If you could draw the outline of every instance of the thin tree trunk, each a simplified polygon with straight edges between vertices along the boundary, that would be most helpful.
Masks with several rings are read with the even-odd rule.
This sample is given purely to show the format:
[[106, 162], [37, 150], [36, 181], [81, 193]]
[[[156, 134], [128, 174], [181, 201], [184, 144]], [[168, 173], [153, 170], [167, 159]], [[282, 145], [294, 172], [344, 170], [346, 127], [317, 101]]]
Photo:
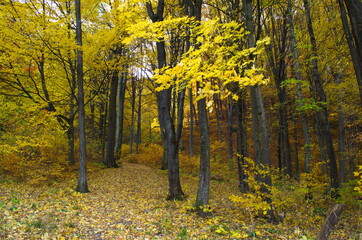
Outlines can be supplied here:
[[233, 154], [234, 156], [233, 147], [233, 104], [231, 94], [228, 98], [228, 113], [227, 111], [228, 117], [228, 150], [229, 166], [229, 170], [232, 171], [233, 167]]
[[200, 131], [200, 165], [199, 180], [197, 196], [196, 201], [196, 207], [200, 207], [206, 205], [208, 205], [209, 201], [210, 181], [210, 148], [209, 131], [207, 111], [206, 104], [206, 99], [204, 98], [197, 101], [198, 108], [199, 123]]
[[294, 129], [293, 133], [294, 141], [294, 151], [295, 173], [296, 173], [295, 176], [298, 181], [300, 178], [300, 165], [299, 161], [298, 146], [298, 131], [297, 120], [294, 116]]
[[[269, 167], [271, 164], [270, 156], [269, 139], [265, 114], [265, 110], [261, 93], [259, 85], [255, 85], [250, 87], [252, 106], [252, 116], [254, 147], [254, 151], [258, 150], [261, 152], [255, 152], [257, 158], [256, 161], [258, 165], [262, 164], [265, 166]], [[245, 15], [246, 23], [246, 28], [249, 32], [248, 37], [248, 47], [250, 48], [255, 46], [255, 41], [253, 17], [253, 0], [243, 0], [243, 10]], [[268, 175], [263, 177], [259, 180], [269, 186], [272, 184], [270, 175]], [[270, 221], [277, 221], [277, 220], [272, 209], [268, 211], [267, 216]], [[265, 186], [260, 190], [269, 195], [269, 189]], [[265, 197], [265, 201], [271, 205], [272, 201], [270, 197]], [[258, 1], [258, 10], [260, 7]]]
[[[362, 2], [359, 0], [338, 0], [340, 7], [341, 18], [348, 45], [349, 47], [356, 76], [357, 81], [359, 88], [360, 100], [362, 106], [362, 14], [361, 16], [362, 8]], [[349, 26], [346, 12], [346, 8], [347, 8], [350, 21], [351, 29]]]
[[194, 154], [194, 121], [193, 104], [193, 95], [192, 88], [190, 88], [189, 91], [189, 98], [190, 116], [190, 127], [189, 138], [189, 155], [191, 158]]
[[312, 24], [312, 20], [310, 14], [310, 8], [308, 0], [303, 0], [304, 4], [305, 11], [307, 23], [308, 31], [312, 48], [312, 68], [311, 68], [314, 91], [316, 100], [322, 103], [321, 110], [316, 113], [321, 129], [322, 137], [325, 143], [328, 157], [329, 159], [329, 166], [331, 186], [333, 190], [339, 187], [338, 172], [335, 154], [332, 139], [328, 117], [328, 112], [326, 104], [327, 102], [326, 96], [323, 88], [319, 73], [318, 65], [318, 61], [316, 40]]
[[238, 124], [237, 133], [237, 164], [238, 170], [239, 184], [239, 188], [240, 192], [244, 193], [248, 191], [249, 189], [247, 182], [247, 176], [245, 170], [244, 172], [245, 164], [245, 157], [248, 157], [247, 151], [246, 128], [245, 118], [246, 116], [246, 105], [245, 100], [243, 96], [240, 96], [243, 92], [239, 90], [240, 94], [239, 94], [239, 98], [237, 102], [237, 126]]
[[136, 92], [135, 77], [132, 77], [131, 82], [131, 117], [130, 134], [129, 144], [130, 146], [130, 152], [128, 153], [132, 154], [133, 152], [134, 135], [135, 114], [135, 108], [136, 96]]
[[143, 91], [142, 83], [140, 83], [138, 87], [138, 102], [137, 119], [137, 126], [136, 143], [136, 152], [138, 155], [139, 151], [139, 146], [141, 143], [141, 127], [142, 111], [141, 113], [142, 107], [141, 109], [142, 89]]
[[115, 149], [116, 121], [116, 115], [117, 115], [116, 111], [117, 107], [116, 108], [117, 98], [117, 89], [118, 85], [119, 75], [118, 71], [114, 71], [111, 77], [110, 88], [108, 109], [108, 114], [107, 135], [107, 145], [106, 154], [105, 165], [108, 167], [118, 167], [116, 161], [114, 149]]
[[219, 95], [215, 94], [213, 96], [214, 99], [215, 111], [217, 123], [218, 137], [218, 141], [221, 142], [222, 140], [222, 133], [220, 119], [221, 121], [220, 117], [221, 119], [221, 114], [219, 106], [218, 96]]
[[272, 67], [274, 76], [275, 83], [277, 90], [279, 105], [278, 113], [279, 113], [278, 146], [278, 157], [280, 168], [284, 168], [284, 174], [290, 176], [288, 177], [293, 177], [292, 165], [291, 150], [289, 138], [289, 133], [287, 115], [286, 89], [282, 87], [282, 83], [286, 80], [286, 72], [285, 74], [286, 66], [285, 62], [286, 52], [286, 48], [287, 32], [286, 23], [283, 18], [283, 24], [279, 24], [283, 28], [276, 31], [280, 32], [280, 36], [275, 34], [275, 26], [273, 18], [272, 20], [272, 27], [271, 31], [274, 37], [273, 46], [269, 46], [270, 63]]
[[[171, 88], [165, 89], [157, 93], [157, 100], [159, 120], [161, 130], [164, 141], [163, 141], [167, 159], [168, 165], [169, 192], [167, 199], [170, 200], [180, 199], [184, 198], [184, 194], [182, 190], [181, 185], [179, 171], [178, 146], [175, 129], [171, 116]], [[151, 3], [149, 2], [146, 3], [148, 14], [151, 20], [155, 22], [163, 21], [164, 5], [164, 0], [158, 0], [158, 4], [156, 13], [154, 13]], [[158, 64], [158, 68], [161, 69], [166, 66], [166, 59], [165, 42], [163, 41], [156, 42]]]
[[126, 69], [121, 72], [120, 77], [118, 84], [118, 92], [117, 121], [116, 139], [115, 150], [116, 158], [119, 158], [121, 154], [122, 143], [123, 137], [123, 128], [124, 110], [125, 96], [127, 80], [127, 71]]
[[[81, 49], [77, 49], [77, 69], [78, 91], [78, 105], [79, 127], [80, 148], [79, 165], [79, 170], [77, 190], [78, 192], [83, 193], [89, 192], [87, 182], [86, 159], [86, 144], [85, 121], [84, 100], [83, 77], [83, 53]], [[82, 47], [82, 36], [81, 17], [81, 13], [80, 0], [75, 0], [76, 11], [75, 9], [76, 17], [76, 29], [77, 45]]]
[[[301, 85], [302, 77], [302, 72], [301, 65], [299, 59], [299, 54], [296, 41], [294, 27], [294, 22], [292, 12], [292, 5], [291, 0], [288, 0], [288, 6], [287, 17], [289, 25], [290, 30], [291, 46], [293, 50], [294, 66], [294, 72], [296, 77], [297, 83], [297, 91], [298, 107], [302, 109], [303, 103], [302, 84]], [[304, 154], [305, 168], [305, 172], [310, 173], [311, 148], [311, 143], [310, 136], [308, 128], [308, 123], [306, 113], [302, 110], [301, 110], [300, 114], [300, 118], [302, 123], [302, 127], [304, 139]]]

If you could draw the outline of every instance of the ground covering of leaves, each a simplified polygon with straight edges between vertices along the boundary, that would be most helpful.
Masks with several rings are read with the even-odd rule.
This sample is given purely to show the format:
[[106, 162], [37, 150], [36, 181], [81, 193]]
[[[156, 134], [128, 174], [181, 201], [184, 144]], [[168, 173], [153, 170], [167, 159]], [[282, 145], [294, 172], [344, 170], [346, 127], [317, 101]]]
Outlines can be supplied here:
[[[211, 199], [212, 217], [202, 218], [192, 211], [192, 207], [197, 188], [197, 176], [189, 174], [183, 174], [182, 179], [183, 188], [188, 197], [183, 201], [169, 201], [165, 200], [168, 184], [166, 172], [143, 164], [135, 163], [123, 163], [120, 168], [112, 169], [99, 169], [89, 174], [89, 188], [92, 192], [85, 194], [81, 194], [74, 191], [75, 181], [71, 180], [49, 186], [34, 187], [25, 183], [17, 183], [6, 180], [2, 181], [0, 187], [0, 239], [174, 239], [314, 239], [323, 222], [324, 215], [316, 213], [311, 219], [300, 213], [289, 213], [289, 218], [282, 223], [276, 224], [267, 223], [264, 219], [249, 216], [232, 202], [229, 197], [238, 192], [236, 181], [216, 179], [212, 180]], [[355, 229], [361, 226], [357, 214], [361, 209], [348, 209], [331, 239], [359, 239], [361, 230]]]

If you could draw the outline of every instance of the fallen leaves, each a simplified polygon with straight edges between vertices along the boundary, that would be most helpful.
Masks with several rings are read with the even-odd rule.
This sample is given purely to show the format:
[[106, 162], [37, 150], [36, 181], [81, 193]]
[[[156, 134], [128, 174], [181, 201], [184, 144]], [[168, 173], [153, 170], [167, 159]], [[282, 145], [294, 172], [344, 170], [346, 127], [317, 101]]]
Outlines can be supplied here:
[[[124, 163], [121, 168], [94, 171], [89, 174], [89, 187], [92, 192], [85, 194], [80, 194], [71, 189], [77, 184], [73, 181], [64, 182], [52, 187], [33, 187], [29, 185], [6, 182], [0, 186], [0, 239], [146, 239], [284, 239], [288, 238], [299, 239], [312, 236], [319, 229], [313, 226], [308, 233], [305, 229], [301, 230], [297, 226], [291, 229], [287, 228], [288, 224], [273, 225], [267, 223], [261, 219], [256, 219], [254, 224], [247, 221], [248, 217], [243, 214], [239, 207], [235, 207], [228, 197], [238, 192], [236, 182], [229, 181], [212, 181], [210, 205], [212, 209], [213, 216], [209, 218], [200, 218], [192, 211], [197, 187], [197, 178], [186, 174], [182, 178], [182, 183], [187, 187], [185, 192], [189, 197], [184, 201], [165, 201], [168, 185], [166, 172], [140, 164]], [[323, 218], [317, 220], [322, 222]]]

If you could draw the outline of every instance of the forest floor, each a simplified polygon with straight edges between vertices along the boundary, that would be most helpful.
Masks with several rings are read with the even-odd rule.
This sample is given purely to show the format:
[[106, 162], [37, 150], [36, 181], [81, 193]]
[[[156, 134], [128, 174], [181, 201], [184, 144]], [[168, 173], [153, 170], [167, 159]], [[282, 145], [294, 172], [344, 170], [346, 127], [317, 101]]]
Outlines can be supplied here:
[[[238, 192], [236, 181], [218, 179], [212, 180], [210, 202], [212, 209], [212, 217], [202, 218], [191, 210], [194, 202], [197, 189], [197, 176], [190, 174], [182, 174], [182, 185], [187, 197], [185, 201], [166, 201], [168, 185], [167, 172], [142, 164], [125, 162], [120, 168], [112, 169], [105, 169], [99, 168], [90, 172], [88, 177], [90, 193], [84, 194], [77, 193], [73, 190], [76, 185], [75, 179], [59, 183], [55, 183], [51, 186], [34, 186], [24, 183], [18, 183], [2, 179], [0, 187], [0, 239], [154, 239], [314, 239], [323, 223], [324, 214], [316, 214], [311, 221], [302, 214], [290, 213], [288, 220], [278, 224], [271, 224], [249, 212], [243, 211], [232, 203], [229, 197]], [[350, 207], [345, 212], [340, 223], [330, 239], [361, 239], [360, 218], [361, 208]]]

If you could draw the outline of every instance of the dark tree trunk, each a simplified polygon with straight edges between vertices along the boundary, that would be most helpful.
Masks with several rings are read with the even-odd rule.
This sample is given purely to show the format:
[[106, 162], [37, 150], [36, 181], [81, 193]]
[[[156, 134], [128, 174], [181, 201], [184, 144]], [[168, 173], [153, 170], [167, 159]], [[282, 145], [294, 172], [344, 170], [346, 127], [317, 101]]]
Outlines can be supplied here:
[[[252, 106], [252, 119], [253, 131], [254, 149], [256, 158], [256, 162], [258, 165], [262, 164], [268, 168], [271, 164], [269, 143], [269, 139], [267, 127], [264, 104], [259, 85], [255, 85], [250, 87]], [[245, 16], [245, 22], [246, 28], [249, 32], [248, 37], [248, 47], [250, 48], [255, 46], [255, 41], [257, 38], [254, 30], [253, 15], [253, 0], [243, 0], [243, 9]], [[272, 184], [270, 175], [261, 177], [260, 176], [258, 180], [264, 183], [268, 186]], [[267, 214], [267, 218], [271, 221], [277, 221], [277, 220], [273, 211], [271, 207]], [[265, 186], [260, 190], [269, 196], [270, 190]], [[265, 201], [272, 205], [272, 201], [270, 197], [265, 197]], [[260, 1], [257, 5], [258, 13], [258, 20], [260, 17]], [[258, 153], [257, 151], [261, 151]]]
[[141, 124], [142, 114], [141, 109], [142, 111], [141, 105], [142, 101], [142, 89], [143, 91], [142, 83], [139, 83], [138, 90], [138, 98], [137, 121], [137, 126], [136, 143], [136, 152], [138, 155], [139, 151], [139, 146], [141, 143]]
[[336, 159], [332, 139], [332, 137], [329, 124], [327, 107], [326, 105], [327, 101], [325, 93], [322, 84], [319, 73], [318, 65], [317, 46], [314, 31], [312, 24], [312, 20], [310, 14], [310, 8], [308, 0], [303, 0], [305, 9], [307, 24], [310, 40], [312, 47], [312, 66], [311, 70], [312, 76], [312, 85], [314, 89], [315, 97], [316, 101], [322, 103], [321, 108], [317, 113], [316, 111], [318, 122], [319, 122], [323, 141], [325, 142], [327, 153], [329, 160], [329, 166], [331, 186], [334, 190], [339, 187], [338, 174]]
[[190, 124], [189, 141], [189, 155], [191, 158], [194, 154], [194, 120], [193, 103], [193, 92], [191, 87], [189, 90], [189, 98], [190, 116]]
[[117, 109], [118, 107], [117, 114], [117, 125], [116, 136], [115, 153], [117, 158], [119, 158], [121, 153], [122, 144], [123, 136], [123, 128], [124, 110], [125, 94], [126, 90], [127, 78], [127, 71], [125, 70], [121, 72], [120, 78], [118, 84], [118, 104]]
[[220, 124], [221, 119], [221, 115], [219, 102], [219, 98], [217, 94], [214, 94], [213, 97], [214, 98], [215, 112], [217, 123], [218, 137], [218, 141], [221, 142], [222, 140], [222, 135], [221, 122]]
[[293, 133], [294, 143], [294, 153], [295, 171], [295, 177], [298, 181], [300, 178], [300, 167], [298, 149], [298, 131], [297, 120], [294, 116], [294, 129]]
[[[171, 89], [165, 89], [157, 93], [157, 100], [159, 120], [161, 130], [163, 138], [163, 142], [167, 160], [168, 166], [169, 191], [167, 199], [170, 200], [180, 199], [184, 198], [184, 194], [182, 190], [181, 185], [179, 171], [178, 146], [175, 129], [171, 115]], [[158, 4], [157, 9], [155, 14], [153, 10], [150, 2], [147, 3], [147, 8], [148, 14], [151, 20], [155, 22], [163, 21], [164, 5], [164, 0], [158, 0]], [[157, 52], [158, 66], [159, 70], [166, 66], [166, 60], [165, 41], [158, 41], [156, 44]]]
[[208, 205], [209, 201], [210, 181], [210, 148], [209, 131], [207, 111], [206, 104], [206, 99], [204, 98], [197, 101], [198, 108], [199, 123], [200, 131], [200, 167], [199, 180], [197, 196], [196, 201], [196, 207], [200, 207], [206, 205]]
[[118, 167], [116, 161], [114, 149], [115, 149], [116, 124], [117, 106], [116, 108], [117, 100], [117, 89], [118, 85], [119, 75], [118, 71], [114, 71], [116, 72], [113, 72], [111, 77], [110, 88], [108, 109], [108, 114], [107, 135], [107, 145], [105, 162], [104, 164], [108, 167]]
[[[359, 88], [360, 100], [362, 106], [362, 13], [361, 15], [362, 9], [362, 2], [359, 0], [338, 0], [340, 6], [341, 16], [343, 26], [346, 36], [355, 70], [357, 81]], [[347, 9], [350, 21], [351, 31], [349, 26], [346, 14], [345, 5]]]
[[100, 141], [100, 148], [102, 159], [102, 161], [100, 162], [105, 163], [105, 150], [106, 140], [105, 142], [106, 136], [106, 115], [107, 117], [106, 107], [104, 102], [101, 102], [99, 106], [99, 119], [100, 117], [99, 124], [99, 133], [98, 133]]
[[75, 148], [75, 136], [74, 119], [74, 114], [72, 114], [72, 115], [68, 122], [69, 122], [69, 125], [67, 130], [68, 144], [68, 162], [69, 166], [74, 166], [75, 162], [74, 158]]
[[[300, 80], [297, 83], [297, 91], [298, 105], [301, 109], [303, 106], [302, 102], [303, 98], [302, 91], [302, 86], [300, 82], [302, 80], [302, 76], [301, 71], [302, 73], [301, 65], [299, 59], [299, 54], [296, 41], [294, 27], [294, 23], [292, 15], [292, 5], [291, 0], [288, 0], [288, 4], [287, 17], [289, 25], [290, 31], [291, 46], [293, 51], [294, 65], [294, 73], [296, 77], [296, 80]], [[310, 171], [311, 148], [310, 134], [309, 134], [307, 118], [305, 111], [301, 111], [300, 114], [302, 125], [304, 140], [304, 154], [305, 166], [305, 170], [308, 174]]]
[[131, 116], [130, 133], [130, 140], [129, 138], [130, 152], [128, 153], [132, 154], [133, 152], [133, 147], [135, 131], [134, 132], [135, 116], [135, 112], [136, 94], [136, 90], [135, 77], [132, 77], [131, 82]]
[[[284, 168], [284, 174], [290, 176], [288, 177], [293, 177], [292, 165], [291, 150], [289, 138], [289, 133], [287, 116], [287, 112], [286, 89], [282, 87], [282, 83], [286, 80], [286, 72], [285, 74], [286, 66], [285, 62], [286, 54], [286, 47], [287, 33], [286, 22], [284, 18], [282, 24], [278, 24], [283, 29], [275, 29], [274, 21], [272, 18], [272, 27], [271, 31], [274, 38], [273, 45], [269, 47], [270, 63], [272, 67], [274, 76], [275, 83], [277, 90], [279, 105], [278, 113], [279, 113], [278, 146], [278, 155], [279, 163], [280, 167]], [[280, 32], [280, 36], [276, 35]]]
[[233, 148], [233, 106], [232, 97], [231, 94], [228, 98], [228, 108], [227, 112], [228, 120], [228, 150], [229, 166], [229, 170], [232, 171], [233, 167], [233, 153], [234, 155]]
[[[78, 49], [77, 52], [77, 69], [78, 91], [78, 105], [79, 127], [80, 148], [79, 165], [79, 170], [77, 190], [78, 192], [83, 193], [89, 192], [87, 182], [86, 159], [86, 145], [85, 122], [84, 100], [83, 77], [83, 54], [82, 50]], [[76, 16], [76, 29], [77, 45], [82, 47], [82, 38], [81, 17], [81, 13], [80, 0], [76, 0], [75, 4], [77, 9], [75, 10]]]
[[247, 150], [246, 122], [245, 120], [246, 116], [246, 105], [244, 96], [242, 96], [242, 92], [239, 90], [241, 93], [239, 94], [239, 98], [237, 102], [237, 126], [238, 124], [237, 133], [237, 164], [238, 170], [239, 184], [239, 188], [240, 192], [244, 193], [248, 191], [249, 189], [247, 182], [247, 176], [245, 171], [244, 170], [245, 161], [245, 157], [248, 157]]

